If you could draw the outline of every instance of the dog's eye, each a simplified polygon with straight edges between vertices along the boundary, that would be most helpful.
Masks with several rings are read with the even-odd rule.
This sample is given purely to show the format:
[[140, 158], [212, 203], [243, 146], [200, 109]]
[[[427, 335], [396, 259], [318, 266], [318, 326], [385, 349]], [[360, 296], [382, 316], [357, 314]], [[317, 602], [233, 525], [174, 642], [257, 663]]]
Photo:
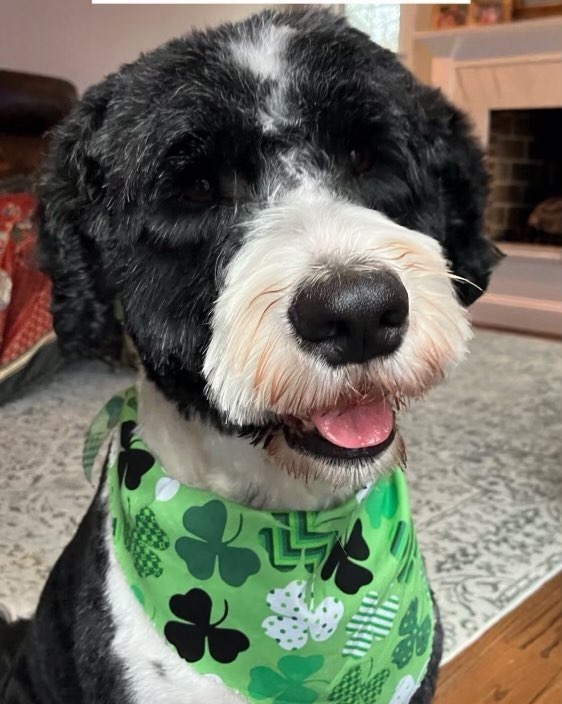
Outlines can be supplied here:
[[370, 171], [374, 164], [374, 154], [372, 149], [366, 145], [352, 149], [349, 154], [351, 166], [355, 174], [359, 175]]
[[191, 181], [186, 185], [184, 193], [187, 200], [195, 205], [200, 206], [210, 204], [213, 202], [215, 196], [213, 188], [209, 180], [202, 178], [198, 178]]

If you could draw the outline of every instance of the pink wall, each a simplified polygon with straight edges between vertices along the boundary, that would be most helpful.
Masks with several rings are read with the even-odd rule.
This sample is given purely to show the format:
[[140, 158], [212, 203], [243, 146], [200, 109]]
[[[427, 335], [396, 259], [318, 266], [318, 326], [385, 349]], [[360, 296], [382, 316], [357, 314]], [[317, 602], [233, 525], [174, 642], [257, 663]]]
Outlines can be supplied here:
[[133, 60], [142, 51], [150, 50], [168, 39], [187, 32], [192, 28], [217, 24], [225, 20], [236, 20], [270, 5], [91, 5], [90, 0], [1, 0], [0, 25], [0, 68], [24, 71], [69, 79], [81, 91], [123, 63]]

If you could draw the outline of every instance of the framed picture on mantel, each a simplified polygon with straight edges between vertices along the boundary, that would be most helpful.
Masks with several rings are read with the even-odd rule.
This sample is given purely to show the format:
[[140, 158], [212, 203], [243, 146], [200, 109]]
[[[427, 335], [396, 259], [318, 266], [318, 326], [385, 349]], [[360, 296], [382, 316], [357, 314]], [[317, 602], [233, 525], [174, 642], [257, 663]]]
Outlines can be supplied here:
[[472, 0], [469, 8], [468, 23], [471, 25], [489, 25], [502, 23], [511, 21], [512, 15], [512, 0]]
[[433, 29], [447, 29], [461, 27], [467, 25], [484, 25], [497, 24], [510, 21], [512, 17], [512, 0], [474, 0], [468, 5], [433, 5], [432, 24]]
[[439, 4], [433, 5], [432, 20], [432, 29], [448, 29], [467, 25], [468, 19], [469, 5], [447, 4]]
[[562, 15], [562, 0], [514, 0], [513, 17], [517, 20], [532, 19], [557, 15]]

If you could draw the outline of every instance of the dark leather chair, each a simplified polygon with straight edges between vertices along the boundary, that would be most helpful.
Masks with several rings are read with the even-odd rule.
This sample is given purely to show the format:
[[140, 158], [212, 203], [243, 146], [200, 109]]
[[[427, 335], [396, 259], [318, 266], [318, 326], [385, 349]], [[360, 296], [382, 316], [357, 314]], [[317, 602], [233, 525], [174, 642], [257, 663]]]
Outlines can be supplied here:
[[5, 70], [0, 70], [0, 179], [17, 174], [30, 174], [35, 171], [45, 150], [45, 134], [68, 113], [78, 96], [73, 85], [67, 81], [55, 78]]

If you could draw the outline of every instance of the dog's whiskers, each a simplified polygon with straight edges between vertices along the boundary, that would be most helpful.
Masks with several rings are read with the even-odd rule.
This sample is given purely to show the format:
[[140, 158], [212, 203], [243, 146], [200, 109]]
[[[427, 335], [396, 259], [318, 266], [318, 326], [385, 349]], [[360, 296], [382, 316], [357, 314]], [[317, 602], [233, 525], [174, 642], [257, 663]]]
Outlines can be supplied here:
[[[249, 309], [253, 307], [256, 302], [262, 297], [266, 295], [283, 292], [290, 288], [290, 283], [285, 286], [280, 286], [281, 282], [277, 282], [270, 287], [261, 291], [254, 296], [249, 303], [248, 306]], [[284, 278], [290, 278], [289, 276]]]
[[482, 288], [474, 282], [466, 278], [448, 271], [446, 274], [448, 278], [454, 281], [465, 283], [477, 289], [478, 291], [483, 292]]

